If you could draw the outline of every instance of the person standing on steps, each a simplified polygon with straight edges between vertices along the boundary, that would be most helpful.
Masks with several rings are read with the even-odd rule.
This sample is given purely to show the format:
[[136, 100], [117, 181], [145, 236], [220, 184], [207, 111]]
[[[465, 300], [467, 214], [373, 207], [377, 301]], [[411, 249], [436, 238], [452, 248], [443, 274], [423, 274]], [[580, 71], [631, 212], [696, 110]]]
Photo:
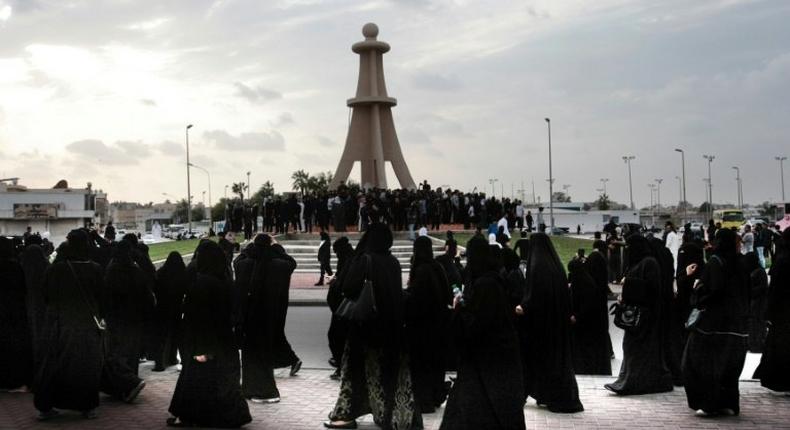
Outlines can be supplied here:
[[319, 247], [317, 256], [320, 266], [320, 277], [315, 286], [320, 286], [324, 285], [324, 279], [325, 275], [332, 276], [333, 272], [331, 266], [331, 240], [329, 234], [325, 231], [321, 231], [320, 235], [321, 241]]

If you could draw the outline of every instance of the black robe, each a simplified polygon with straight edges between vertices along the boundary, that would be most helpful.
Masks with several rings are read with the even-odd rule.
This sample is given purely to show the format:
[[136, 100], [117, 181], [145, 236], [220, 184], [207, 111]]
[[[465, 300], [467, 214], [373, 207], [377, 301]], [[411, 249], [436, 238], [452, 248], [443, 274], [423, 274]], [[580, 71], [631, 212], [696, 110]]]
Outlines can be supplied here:
[[760, 379], [761, 385], [772, 390], [782, 392], [790, 392], [790, 339], [790, 250], [786, 250], [773, 261], [771, 272], [771, 280], [766, 318], [770, 323], [768, 334], [760, 364], [754, 375], [755, 379]]
[[750, 253], [742, 257], [741, 272], [749, 292], [748, 347], [749, 351], [755, 353], [762, 353], [764, 348], [767, 331], [767, 327], [765, 315], [768, 303], [768, 278], [766, 272], [759, 264], [756, 254]]
[[33, 354], [29, 323], [26, 308], [26, 287], [23, 269], [17, 261], [8, 257], [0, 259], [0, 352], [0, 389], [12, 389], [31, 385], [33, 373]]
[[407, 287], [405, 304], [406, 316], [406, 331], [409, 347], [412, 381], [415, 399], [421, 413], [431, 413], [444, 402], [447, 396], [445, 381], [444, 358], [445, 330], [449, 314], [447, 304], [451, 299], [444, 271], [437, 261], [423, 263], [415, 269]]
[[157, 353], [155, 357], [156, 367], [160, 369], [178, 364], [177, 352], [180, 339], [180, 330], [183, 300], [186, 289], [187, 280], [186, 269], [182, 266], [166, 271], [161, 267], [157, 273], [157, 277], [155, 293], [156, 297], [155, 324], [158, 333], [157, 346]]
[[[579, 391], [573, 367], [571, 340], [571, 294], [562, 266], [554, 267], [554, 262], [546, 262], [530, 263], [530, 268], [535, 268], [534, 273], [528, 273], [526, 291], [521, 305], [524, 311], [525, 337], [522, 342], [525, 378], [524, 385], [526, 395], [534, 398], [538, 404], [547, 406], [550, 411], [555, 412], [570, 413], [582, 411], [583, 406], [579, 399]], [[531, 250], [530, 260], [542, 258], [535, 250]]]
[[600, 287], [593, 279], [587, 271], [585, 262], [577, 260], [569, 263], [569, 281], [571, 286], [572, 306], [575, 322], [572, 328], [573, 366], [576, 374], [604, 375], [611, 376], [611, 356], [609, 348], [607, 290]]
[[243, 303], [240, 308], [241, 315], [236, 317], [244, 334], [241, 347], [242, 351], [243, 380], [242, 389], [246, 398], [275, 398], [280, 396], [273, 377], [273, 369], [292, 365], [299, 360], [285, 337], [284, 332], [290, 277], [296, 266], [295, 260], [283, 252], [275, 252], [274, 247], [257, 247], [253, 245], [248, 247], [236, 261], [236, 293], [242, 295]]
[[146, 323], [145, 316], [150, 315], [154, 304], [154, 297], [148, 286], [147, 277], [139, 267], [130, 260], [120, 261], [113, 259], [108, 266], [105, 277], [105, 288], [103, 309], [108, 327], [106, 341], [106, 358], [101, 387], [102, 391], [118, 398], [123, 398], [142, 381], [138, 375], [139, 359], [145, 337]]
[[46, 306], [44, 300], [44, 284], [46, 272], [49, 266], [49, 262], [42, 248], [37, 245], [30, 245], [23, 251], [22, 258], [22, 266], [24, 271], [26, 288], [26, 309], [32, 344], [33, 356], [33, 369], [37, 369], [40, 361], [41, 353], [41, 349], [46, 347], [42, 342], [42, 337], [41, 333], [45, 324]]
[[672, 376], [664, 361], [662, 331], [665, 317], [662, 313], [661, 290], [661, 277], [660, 266], [654, 257], [648, 255], [628, 270], [622, 292], [623, 303], [641, 306], [643, 315], [641, 325], [637, 330], [625, 332], [623, 340], [623, 360], [618, 378], [615, 382], [605, 385], [608, 389], [622, 395], [643, 394], [673, 391]]
[[[379, 247], [375, 252], [369, 252], [355, 258], [350, 262], [349, 271], [342, 286], [344, 296], [354, 300], [360, 296], [366, 276], [372, 281], [377, 309], [377, 317], [375, 321], [361, 325], [350, 323], [348, 336], [342, 359], [339, 395], [334, 408], [330, 415], [330, 420], [349, 421], [370, 413], [374, 413], [374, 420], [380, 427], [405, 429], [422, 427], [422, 419], [414, 400], [410, 371], [407, 344], [404, 333], [402, 276], [400, 263], [390, 252]], [[371, 404], [380, 405], [375, 410]]]
[[715, 413], [727, 408], [739, 414], [739, 379], [745, 360], [747, 348], [748, 286], [735, 270], [726, 266], [738, 263], [724, 263], [717, 255], [709, 260], [700, 282], [700, 286], [695, 290], [692, 301], [697, 308], [704, 310], [699, 322], [689, 336], [682, 362], [684, 382], [688, 405], [692, 409]]
[[[586, 267], [588, 272], [593, 279], [597, 288], [606, 291], [607, 295], [607, 305], [608, 303], [608, 299], [612, 292], [609, 286], [608, 277], [608, 265], [605, 254], [595, 248], [588, 256], [585, 262]], [[610, 325], [608, 315], [606, 321], [606, 342], [609, 352], [609, 357], [613, 359], [614, 357], [614, 352], [609, 329]]]
[[453, 330], [460, 353], [457, 379], [450, 392], [440, 429], [452, 430], [461, 429], [477, 430], [482, 429], [520, 430], [526, 428], [523, 410], [524, 402], [519, 344], [513, 322], [513, 309], [505, 292], [503, 279], [493, 272], [488, 272], [475, 280], [464, 292], [465, 303], [453, 313]]
[[[46, 411], [55, 408], [90, 411], [99, 405], [99, 392], [103, 363], [103, 335], [93, 317], [102, 318], [100, 306], [103, 289], [103, 271], [99, 265], [89, 261], [73, 260], [55, 262], [48, 270], [45, 277], [44, 299], [47, 306], [45, 327], [42, 336], [46, 345], [42, 351], [42, 360], [34, 381], [35, 391], [34, 403], [37, 410]], [[73, 267], [73, 273], [68, 264]]]
[[[188, 287], [184, 304], [184, 354], [183, 367], [178, 379], [169, 409], [170, 413], [183, 422], [202, 427], [235, 428], [250, 422], [251, 418], [247, 404], [242, 395], [239, 384], [240, 370], [237, 346], [235, 346], [231, 321], [231, 285], [229, 281], [219, 279], [210, 275], [199, 273]], [[201, 363], [192, 358], [203, 354], [210, 358], [207, 362]]]

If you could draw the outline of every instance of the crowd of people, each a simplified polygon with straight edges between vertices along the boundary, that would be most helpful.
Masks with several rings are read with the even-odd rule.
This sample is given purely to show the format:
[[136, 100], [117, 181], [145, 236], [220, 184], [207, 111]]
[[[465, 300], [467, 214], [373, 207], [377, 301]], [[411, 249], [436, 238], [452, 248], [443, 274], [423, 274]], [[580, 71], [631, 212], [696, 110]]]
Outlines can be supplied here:
[[273, 234], [320, 231], [341, 233], [349, 231], [364, 231], [371, 218], [369, 213], [376, 213], [382, 223], [386, 224], [394, 231], [416, 231], [422, 226], [438, 231], [444, 225], [458, 225], [467, 230], [476, 228], [487, 229], [490, 224], [504, 218], [512, 228], [536, 231], [542, 226], [545, 230], [542, 207], [533, 214], [521, 200], [505, 198], [499, 199], [476, 190], [465, 192], [448, 188], [433, 188], [426, 181], [417, 189], [371, 189], [362, 191], [341, 185], [337, 190], [324, 192], [270, 196], [263, 198], [261, 202], [227, 201], [225, 207], [226, 230], [243, 233], [247, 240], [259, 231]]
[[[790, 229], [775, 239], [769, 279], [756, 252], [744, 246], [746, 233], [712, 227], [704, 238], [687, 228], [681, 235], [668, 223], [663, 237], [609, 225], [592, 243], [592, 251], [581, 250], [565, 265], [548, 235], [504, 222], [494, 226], [486, 238], [481, 228], [465, 245], [465, 265], [453, 234], [448, 232], [442, 255], [434, 255], [432, 238], [417, 236], [405, 285], [399, 261], [392, 255], [393, 237], [389, 212], [374, 200], [366, 203], [364, 232], [355, 248], [346, 236], [333, 241], [321, 226], [321, 279], [328, 278], [327, 302], [332, 312], [327, 337], [339, 391], [325, 428], [356, 428], [358, 418], [371, 413], [376, 424], [385, 429], [422, 429], [422, 415], [444, 407], [441, 429], [524, 429], [524, 407], [528, 398], [555, 414], [583, 411], [576, 374], [612, 375], [613, 348], [609, 333], [610, 280], [622, 284], [622, 292], [612, 307], [616, 325], [624, 330], [623, 360], [617, 379], [604, 387], [620, 396], [665, 392], [684, 385], [690, 409], [706, 415], [739, 414], [738, 380], [748, 349], [764, 353], [755, 377], [774, 392], [790, 391]], [[257, 234], [241, 249], [228, 231], [219, 241], [201, 240], [189, 264], [175, 251], [157, 271], [145, 247], [133, 234], [116, 241], [87, 229], [77, 229], [58, 248], [53, 263], [35, 238], [20, 244], [0, 237], [1, 316], [0, 388], [33, 392], [39, 420], [51, 420], [63, 410], [79, 410], [85, 418], [95, 417], [101, 392], [132, 404], [146, 385], [137, 372], [141, 358], [153, 359], [157, 372], [180, 363], [182, 368], [170, 403], [168, 426], [239, 427], [251, 421], [248, 403], [277, 403], [280, 398], [273, 369], [286, 367], [295, 376], [302, 364], [284, 335], [290, 281], [297, 264], [270, 234]], [[483, 209], [497, 215], [487, 221], [507, 217], [505, 208]], [[330, 250], [338, 257], [332, 274]]]

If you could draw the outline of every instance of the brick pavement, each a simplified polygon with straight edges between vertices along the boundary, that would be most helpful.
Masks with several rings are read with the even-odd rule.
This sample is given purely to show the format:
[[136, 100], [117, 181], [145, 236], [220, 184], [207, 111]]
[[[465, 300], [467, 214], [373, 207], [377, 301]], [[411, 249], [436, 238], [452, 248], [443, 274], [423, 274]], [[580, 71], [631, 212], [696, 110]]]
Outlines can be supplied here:
[[[586, 410], [577, 414], [553, 414], [531, 402], [524, 408], [527, 429], [549, 428], [578, 429], [604, 428], [609, 429], [657, 428], [678, 429], [683, 428], [740, 429], [790, 429], [790, 398], [771, 396], [755, 382], [741, 382], [741, 415], [737, 417], [699, 418], [686, 405], [683, 389], [669, 393], [618, 398], [601, 387], [615, 378], [579, 376], [581, 398]], [[163, 373], [150, 373], [151, 362], [140, 366], [148, 384], [134, 405], [129, 405], [103, 397], [97, 419], [88, 421], [82, 419], [76, 414], [66, 412], [62, 417], [46, 423], [36, 423], [31, 394], [0, 394], [0, 429], [73, 429], [77, 430], [108, 429], [138, 429], [147, 430], [165, 428], [165, 419], [169, 416], [167, 409], [177, 377], [175, 367]], [[297, 377], [288, 377], [285, 370], [276, 371], [277, 382], [283, 398], [281, 403], [272, 405], [249, 404], [254, 421], [244, 428], [260, 430], [286, 430], [319, 429], [334, 404], [339, 384], [328, 378], [330, 371], [323, 369], [303, 369]], [[442, 412], [441, 408], [438, 412], [424, 416], [425, 429], [438, 429]], [[360, 421], [360, 429], [376, 429], [368, 415]]]

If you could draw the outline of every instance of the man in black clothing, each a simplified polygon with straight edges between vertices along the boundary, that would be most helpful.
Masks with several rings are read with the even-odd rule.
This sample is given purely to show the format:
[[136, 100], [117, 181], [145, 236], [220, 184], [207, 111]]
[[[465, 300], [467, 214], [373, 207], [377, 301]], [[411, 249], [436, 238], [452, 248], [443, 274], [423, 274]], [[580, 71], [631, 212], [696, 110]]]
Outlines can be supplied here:
[[521, 261], [526, 261], [528, 256], [529, 248], [529, 240], [527, 237], [527, 231], [522, 230], [520, 234], [520, 239], [516, 243], [514, 249], [518, 254]]

